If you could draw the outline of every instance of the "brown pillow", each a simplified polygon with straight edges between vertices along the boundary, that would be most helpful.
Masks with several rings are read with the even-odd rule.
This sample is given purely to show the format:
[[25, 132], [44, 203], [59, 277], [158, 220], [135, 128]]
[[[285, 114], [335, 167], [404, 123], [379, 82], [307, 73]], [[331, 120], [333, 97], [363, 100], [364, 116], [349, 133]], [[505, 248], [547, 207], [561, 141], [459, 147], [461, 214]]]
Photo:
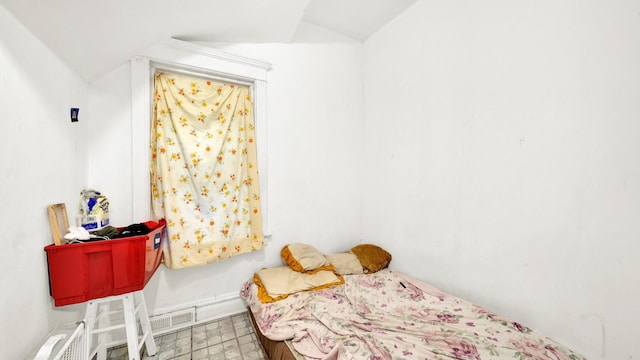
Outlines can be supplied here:
[[369, 244], [362, 244], [356, 246], [351, 249], [351, 252], [355, 254], [358, 258], [362, 265], [367, 271], [367, 273], [371, 273], [376, 272], [388, 266], [392, 258], [391, 254], [386, 251], [380, 247], [375, 245]]

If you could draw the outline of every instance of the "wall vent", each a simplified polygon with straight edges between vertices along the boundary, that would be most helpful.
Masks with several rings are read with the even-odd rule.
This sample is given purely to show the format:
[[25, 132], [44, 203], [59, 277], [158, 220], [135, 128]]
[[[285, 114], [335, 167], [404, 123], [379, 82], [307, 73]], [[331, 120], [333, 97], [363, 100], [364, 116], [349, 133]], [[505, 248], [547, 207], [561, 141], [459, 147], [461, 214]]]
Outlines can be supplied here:
[[155, 316], [150, 318], [151, 328], [154, 335], [162, 334], [168, 332], [175, 331], [195, 324], [195, 307], [191, 307], [191, 308]]

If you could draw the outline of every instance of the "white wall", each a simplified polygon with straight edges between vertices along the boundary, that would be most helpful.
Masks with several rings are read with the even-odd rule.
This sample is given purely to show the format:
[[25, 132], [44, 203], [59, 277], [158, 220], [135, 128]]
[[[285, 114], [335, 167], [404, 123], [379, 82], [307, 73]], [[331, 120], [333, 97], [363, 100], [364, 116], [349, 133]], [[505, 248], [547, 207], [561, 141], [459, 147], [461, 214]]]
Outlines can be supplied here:
[[131, 202], [132, 194], [132, 147], [131, 134], [132, 130], [131, 119], [131, 75], [130, 64], [127, 63], [91, 83], [89, 90], [89, 106], [91, 114], [88, 131], [89, 137], [96, 140], [89, 149], [90, 162], [89, 167], [89, 183], [91, 187], [103, 192], [108, 198], [110, 207], [110, 223], [115, 226], [124, 226], [129, 225], [133, 216], [133, 210]]
[[394, 256], [393, 266], [543, 332], [591, 359], [640, 359], [640, 333], [637, 323], [640, 318], [640, 260], [640, 120], [640, 7], [636, 1], [444, 1], [424, 1], [419, 2], [365, 42], [365, 159], [363, 239], [385, 245]]
[[[76, 207], [79, 192], [85, 184], [87, 176], [86, 134], [88, 114], [86, 84], [58, 58], [20, 24], [4, 7], [0, 5], [0, 104], [2, 129], [0, 133], [0, 164], [2, 171], [0, 195], [0, 226], [2, 233], [0, 257], [0, 348], [4, 359], [21, 359], [37, 345], [56, 324], [75, 317], [73, 309], [55, 309], [49, 294], [46, 256], [43, 248], [53, 242], [46, 210], [47, 205], [61, 202], [72, 208]], [[79, 123], [71, 123], [69, 115], [71, 107], [80, 107]]]
[[[363, 49], [359, 44], [219, 45], [227, 51], [272, 62], [268, 85], [270, 217], [272, 241], [264, 250], [205, 266], [181, 270], [160, 269], [144, 291], [151, 311], [234, 293], [257, 268], [278, 264], [280, 247], [291, 242], [310, 242], [325, 252], [342, 251], [362, 240], [381, 244], [394, 254], [393, 266], [533, 327], [593, 359], [640, 359], [640, 334], [637, 330], [640, 258], [637, 221], [640, 210], [640, 105], [640, 20], [637, 1], [516, 2], [496, 0], [479, 4], [457, 1], [421, 1], [367, 41]], [[1, 223], [5, 233], [1, 255], [0, 346], [6, 358], [22, 358], [56, 323], [82, 317], [82, 306], [54, 307], [49, 295], [44, 247], [51, 242], [45, 206], [64, 201], [73, 214], [79, 190], [89, 185], [109, 195], [112, 223], [125, 226], [133, 217], [131, 197], [131, 153], [144, 150], [131, 148], [130, 68], [125, 64], [88, 86], [0, 6], [0, 104], [3, 110], [1, 140], [3, 174]], [[80, 107], [80, 123], [71, 124], [68, 117], [69, 107]]]
[[[150, 313], [156, 313], [183, 304], [205, 301], [238, 293], [242, 284], [259, 268], [280, 264], [279, 252], [284, 245], [294, 242], [312, 243], [323, 251], [344, 251], [359, 241], [361, 205], [362, 141], [362, 44], [224, 45], [225, 51], [270, 62], [274, 69], [268, 74], [268, 146], [269, 220], [272, 239], [264, 250], [243, 255], [217, 263], [183, 270], [168, 270], [162, 265], [144, 290]], [[147, 204], [131, 204], [131, 152], [148, 151], [148, 147], [131, 149], [130, 65], [124, 65], [91, 84], [90, 97], [92, 115], [89, 133], [100, 134], [103, 141], [99, 146], [91, 148], [90, 185], [106, 193], [110, 200], [111, 221], [115, 225], [127, 225], [132, 218], [131, 207]]]

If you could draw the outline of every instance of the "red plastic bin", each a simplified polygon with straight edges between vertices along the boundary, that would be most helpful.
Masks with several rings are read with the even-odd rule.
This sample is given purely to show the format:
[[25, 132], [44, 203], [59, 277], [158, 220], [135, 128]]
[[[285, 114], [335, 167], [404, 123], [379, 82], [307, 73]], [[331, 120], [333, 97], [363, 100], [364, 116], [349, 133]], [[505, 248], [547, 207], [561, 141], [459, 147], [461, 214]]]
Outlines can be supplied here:
[[158, 221], [158, 226], [149, 233], [144, 235], [108, 240], [104, 240], [75, 244], [57, 245], [49, 245], [44, 248], [47, 254], [51, 295], [54, 299], [55, 306], [60, 306], [84, 302], [93, 299], [122, 294], [143, 289], [160, 264], [162, 257], [161, 243], [164, 237], [166, 223], [164, 219]]

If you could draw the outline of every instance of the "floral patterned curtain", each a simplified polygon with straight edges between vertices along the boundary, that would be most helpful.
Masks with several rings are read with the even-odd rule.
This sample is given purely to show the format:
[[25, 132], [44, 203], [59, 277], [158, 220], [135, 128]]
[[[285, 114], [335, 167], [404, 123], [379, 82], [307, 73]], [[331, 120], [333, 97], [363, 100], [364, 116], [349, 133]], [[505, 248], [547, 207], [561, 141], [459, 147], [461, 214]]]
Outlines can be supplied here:
[[249, 87], [166, 73], [157, 73], [155, 77], [155, 89], [151, 143], [151, 183], [153, 212], [156, 218], [166, 218], [169, 241], [163, 246], [165, 264], [170, 268], [175, 269], [205, 264], [262, 248], [264, 244], [262, 228], [253, 108]]

